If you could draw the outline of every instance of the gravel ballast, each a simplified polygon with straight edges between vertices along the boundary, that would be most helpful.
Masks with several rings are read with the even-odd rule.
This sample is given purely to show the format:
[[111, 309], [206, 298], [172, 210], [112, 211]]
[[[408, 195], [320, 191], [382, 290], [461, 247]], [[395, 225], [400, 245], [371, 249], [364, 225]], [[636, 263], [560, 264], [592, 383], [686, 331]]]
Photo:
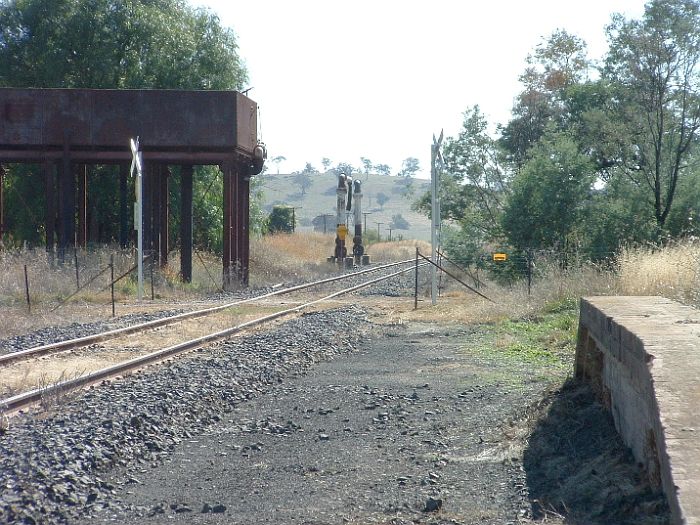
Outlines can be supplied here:
[[[91, 512], [108, 504], [115, 487], [103, 479], [106, 472], [115, 467], [127, 468], [160, 463], [180, 441], [217, 422], [238, 403], [254, 397], [268, 385], [290, 375], [299, 374], [318, 361], [353, 350], [364, 328], [369, 326], [363, 313], [353, 308], [310, 314], [283, 324], [267, 333], [239, 338], [215, 346], [214, 350], [196, 352], [189, 357], [75, 396], [72, 400], [56, 399], [57, 406], [40, 416], [13, 418], [10, 430], [0, 437], [0, 523], [64, 523], [84, 512]], [[356, 331], [347, 331], [348, 315], [355, 320]]]
[[[553, 420], [551, 414], [565, 414], [559, 407], [544, 419], [545, 399], [557, 399], [546, 364], [498, 357], [487, 327], [442, 326], [420, 323], [381, 325], [371, 321], [370, 313], [354, 305], [328, 311], [310, 313], [253, 335], [242, 336], [65, 399], [46, 399], [47, 411], [12, 419], [10, 429], [0, 436], [0, 523], [90, 524], [99, 523], [154, 524], [177, 523], [236, 524], [302, 523], [320, 525], [345, 523], [486, 525], [528, 523], [539, 518], [558, 525], [559, 497], [568, 497], [563, 506], [583, 513], [590, 504], [572, 489], [561, 492], [560, 466], [566, 463], [568, 479], [591, 479], [590, 464], [595, 463], [600, 487], [587, 487], [587, 497], [606, 498], [609, 478], [621, 484], [613, 508], [601, 508], [590, 523], [666, 523], [663, 502], [645, 488], [640, 471], [626, 457], [608, 417], [600, 413], [593, 435], [581, 419], [566, 435], [558, 431], [575, 413]], [[584, 443], [601, 436], [615, 446], [603, 451], [591, 446], [584, 459], [566, 456], [554, 446], [563, 434]], [[624, 472], [605, 477], [609, 465], [625, 464]], [[582, 401], [578, 393], [576, 410], [588, 410], [593, 401]], [[569, 406], [569, 400], [562, 396], [558, 406]], [[635, 522], [622, 520], [626, 512]]]

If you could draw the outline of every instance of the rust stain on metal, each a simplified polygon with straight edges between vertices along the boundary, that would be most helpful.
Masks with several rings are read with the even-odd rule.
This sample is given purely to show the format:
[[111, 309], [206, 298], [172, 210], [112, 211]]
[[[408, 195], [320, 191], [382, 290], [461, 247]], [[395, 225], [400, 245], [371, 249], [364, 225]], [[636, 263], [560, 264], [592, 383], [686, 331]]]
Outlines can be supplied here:
[[38, 158], [53, 158], [68, 144], [72, 160], [99, 162], [121, 162], [130, 157], [127, 145], [130, 137], [140, 136], [145, 158], [162, 162], [192, 162], [198, 164], [217, 164], [228, 156], [250, 157], [257, 142], [257, 104], [242, 94], [232, 91], [117, 90], [62, 89], [25, 89], [1, 88], [0, 93], [0, 159], [7, 161], [34, 161]]

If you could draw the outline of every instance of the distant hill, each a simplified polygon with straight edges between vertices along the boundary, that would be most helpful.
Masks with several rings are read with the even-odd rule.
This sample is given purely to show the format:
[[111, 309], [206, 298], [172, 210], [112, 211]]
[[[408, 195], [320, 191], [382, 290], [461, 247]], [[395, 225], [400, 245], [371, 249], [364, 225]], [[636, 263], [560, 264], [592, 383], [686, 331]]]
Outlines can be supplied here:
[[[378, 222], [383, 224], [380, 227], [381, 238], [386, 239], [389, 234], [388, 226], [394, 215], [400, 214], [408, 224], [406, 229], [397, 229], [392, 231], [392, 238], [430, 240], [430, 221], [426, 216], [411, 210], [412, 203], [421, 195], [429, 189], [429, 181], [422, 179], [412, 179], [413, 194], [404, 197], [406, 178], [373, 174], [355, 174], [362, 182], [362, 212], [371, 212], [367, 217], [367, 228], [376, 232]], [[329, 172], [310, 175], [311, 185], [302, 197], [300, 186], [295, 183], [295, 174], [272, 174], [268, 173], [257, 176], [262, 180], [265, 213], [269, 213], [274, 205], [286, 205], [300, 208], [295, 211], [298, 231], [313, 231], [312, 219], [323, 214], [332, 214], [335, 218], [337, 176]], [[389, 198], [380, 206], [377, 197], [380, 193]], [[329, 231], [334, 231], [333, 218], [327, 218]]]

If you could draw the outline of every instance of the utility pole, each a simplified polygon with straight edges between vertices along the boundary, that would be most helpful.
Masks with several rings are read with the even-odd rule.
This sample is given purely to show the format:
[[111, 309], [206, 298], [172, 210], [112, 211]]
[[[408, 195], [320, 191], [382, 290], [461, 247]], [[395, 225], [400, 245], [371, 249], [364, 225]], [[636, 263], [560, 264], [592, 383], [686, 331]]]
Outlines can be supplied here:
[[380, 237], [380, 226], [384, 224], [385, 223], [380, 222], [376, 222], [377, 226], [377, 231], [378, 237], [377, 242], [380, 242], [381, 238]]
[[367, 216], [373, 212], [363, 212], [364, 218], [364, 229], [363, 231], [367, 232]]
[[390, 243], [392, 239], [392, 228], [390, 227], [388, 227], [389, 231], [389, 235], [388, 240]]

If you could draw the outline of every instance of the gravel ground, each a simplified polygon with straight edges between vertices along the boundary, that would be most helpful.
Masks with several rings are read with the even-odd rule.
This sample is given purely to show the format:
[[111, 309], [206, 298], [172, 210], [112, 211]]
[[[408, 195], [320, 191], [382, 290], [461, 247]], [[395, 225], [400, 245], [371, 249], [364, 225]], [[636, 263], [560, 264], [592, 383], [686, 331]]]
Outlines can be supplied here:
[[[368, 314], [355, 306], [301, 316], [264, 333], [239, 338], [98, 388], [53, 401], [57, 406], [42, 413], [13, 419], [9, 431], [0, 436], [0, 523], [287, 523], [324, 524], [347, 523], [516, 524], [546, 518], [549, 523], [562, 523], [546, 511], [585, 510], [590, 500], [611, 494], [608, 485], [580, 496], [572, 486], [563, 494], [562, 479], [590, 479], [592, 464], [603, 485], [612, 478], [635, 491], [618, 490], [614, 504], [597, 508], [595, 519], [565, 523], [665, 523], [663, 501], [645, 488], [641, 475], [619, 444], [609, 420], [576, 390], [576, 410], [585, 414], [563, 439], [580, 443], [583, 450], [571, 455], [557, 449], [560, 427], [575, 416], [560, 407], [570, 407], [565, 394], [551, 395], [551, 379], [539, 365], [500, 359], [480, 350], [488, 340], [485, 330], [417, 324], [384, 326], [371, 323]], [[615, 447], [599, 451], [583, 447], [590, 439], [585, 421], [595, 421], [595, 438], [610, 441]], [[624, 465], [613, 477], [605, 475], [610, 465]], [[638, 521], [622, 520], [625, 511]]]

